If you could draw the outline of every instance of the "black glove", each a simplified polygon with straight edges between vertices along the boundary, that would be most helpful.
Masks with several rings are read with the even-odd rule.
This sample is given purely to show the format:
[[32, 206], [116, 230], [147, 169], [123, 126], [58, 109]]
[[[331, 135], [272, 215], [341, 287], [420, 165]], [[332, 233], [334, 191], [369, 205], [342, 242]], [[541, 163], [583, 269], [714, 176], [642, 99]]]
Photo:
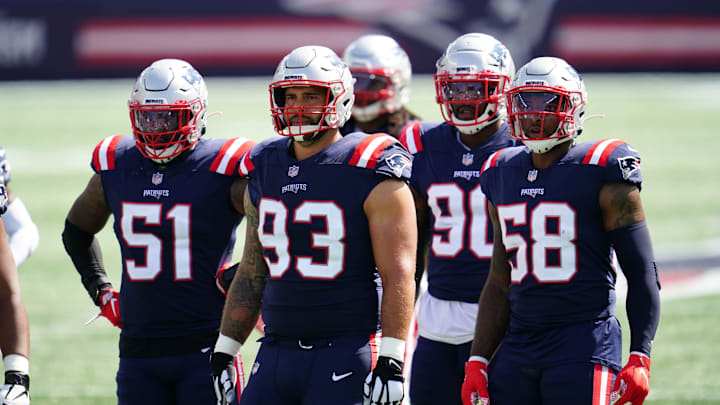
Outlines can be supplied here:
[[213, 385], [217, 400], [217, 405], [226, 405], [232, 403], [236, 398], [237, 372], [234, 363], [234, 357], [228, 354], [220, 352], [213, 352], [210, 359], [210, 363], [213, 377]]
[[376, 367], [370, 372], [365, 381], [364, 388], [364, 405], [373, 404], [379, 404], [400, 405], [404, 397], [404, 378], [402, 373], [403, 367], [403, 362], [390, 357], [380, 356], [377, 360]]

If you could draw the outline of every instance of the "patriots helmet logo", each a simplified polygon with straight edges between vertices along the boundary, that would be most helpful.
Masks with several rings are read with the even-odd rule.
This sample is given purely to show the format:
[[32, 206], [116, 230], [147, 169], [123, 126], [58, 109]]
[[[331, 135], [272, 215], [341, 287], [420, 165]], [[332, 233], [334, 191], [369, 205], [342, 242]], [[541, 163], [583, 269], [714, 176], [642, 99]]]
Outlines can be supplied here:
[[640, 158], [635, 156], [626, 156], [618, 159], [619, 166], [622, 173], [623, 179], [628, 180], [632, 174], [636, 171], [640, 169]]
[[406, 167], [410, 167], [412, 164], [408, 157], [399, 153], [397, 153], [392, 155], [385, 159], [385, 161], [388, 166], [392, 170], [396, 177], [401, 177], [403, 172]]

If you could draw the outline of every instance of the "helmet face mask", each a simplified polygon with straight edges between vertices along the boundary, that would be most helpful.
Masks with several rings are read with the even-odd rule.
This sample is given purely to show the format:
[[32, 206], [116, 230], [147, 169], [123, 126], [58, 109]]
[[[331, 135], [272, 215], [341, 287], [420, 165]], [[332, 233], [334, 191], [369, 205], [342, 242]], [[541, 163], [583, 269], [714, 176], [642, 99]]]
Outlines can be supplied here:
[[511, 89], [507, 94], [508, 114], [512, 136], [522, 141], [532, 152], [541, 154], [549, 151], [560, 143], [570, 141], [579, 135], [582, 129], [586, 99], [586, 93], [583, 81], [575, 70], [563, 60], [558, 58], [543, 57], [534, 59], [520, 69]]
[[[332, 50], [319, 46], [305, 46], [296, 49], [286, 56], [277, 67], [273, 81], [269, 87], [272, 119], [276, 132], [284, 136], [291, 136], [298, 141], [308, 141], [316, 138], [329, 129], [341, 127], [349, 119], [354, 98], [353, 89], [353, 79], [348, 68]], [[305, 99], [307, 96], [309, 101], [295, 101], [298, 97]]]
[[442, 116], [447, 123], [456, 127], [461, 133], [471, 135], [476, 133], [505, 117], [505, 93], [509, 87], [514, 73], [514, 64], [508, 50], [497, 40], [490, 35], [471, 33], [461, 36], [451, 43], [436, 64], [437, 72], [434, 77], [436, 93], [436, 101], [440, 106]]
[[205, 128], [207, 117], [207, 89], [201, 76], [188, 62], [175, 59], [163, 59], [155, 62], [141, 73], [137, 80], [129, 101], [130, 117], [137, 148], [143, 156], [161, 164], [167, 163], [187, 150], [194, 148]]
[[343, 59], [350, 69], [356, 80], [354, 87], [356, 99], [352, 111], [353, 118], [361, 122], [371, 121], [385, 114], [392, 114], [402, 109], [409, 102], [409, 88], [412, 74], [412, 70], [409, 58], [406, 53], [393, 38], [383, 35], [365, 35], [352, 42], [346, 49], [343, 55]]

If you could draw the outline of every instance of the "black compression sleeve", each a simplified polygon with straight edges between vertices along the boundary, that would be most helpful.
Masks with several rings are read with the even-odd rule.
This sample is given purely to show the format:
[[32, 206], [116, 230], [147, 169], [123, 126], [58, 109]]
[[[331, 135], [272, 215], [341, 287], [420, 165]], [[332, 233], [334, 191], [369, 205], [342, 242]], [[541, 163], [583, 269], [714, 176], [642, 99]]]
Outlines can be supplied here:
[[103, 263], [101, 250], [98, 242], [94, 235], [88, 233], [66, 220], [62, 236], [63, 243], [66, 251], [70, 257], [76, 269], [81, 276], [82, 283], [95, 304], [99, 305], [99, 299], [100, 292], [112, 286], [107, 277]]
[[659, 322], [660, 310], [659, 292], [660, 286], [649, 232], [646, 223], [643, 221], [612, 231], [608, 234], [613, 244], [620, 266], [627, 279], [628, 285], [626, 304], [626, 310], [631, 332], [630, 351], [641, 352], [649, 356], [652, 342]]

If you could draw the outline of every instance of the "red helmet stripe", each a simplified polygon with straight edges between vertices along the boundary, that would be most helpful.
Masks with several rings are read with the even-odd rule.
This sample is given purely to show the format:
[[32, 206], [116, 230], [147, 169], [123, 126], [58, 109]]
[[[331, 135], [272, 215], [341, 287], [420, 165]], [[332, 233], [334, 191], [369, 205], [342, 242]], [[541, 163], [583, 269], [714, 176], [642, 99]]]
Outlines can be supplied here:
[[387, 146], [398, 141], [389, 135], [382, 133], [376, 133], [378, 134], [369, 135], [358, 144], [349, 162], [350, 165], [372, 169], [374, 169], [381, 154]]
[[588, 151], [583, 160], [583, 164], [590, 164], [602, 166], [606, 165], [610, 155], [617, 146], [623, 143], [623, 141], [616, 139], [607, 139], [595, 143]]
[[113, 170], [115, 167], [115, 152], [117, 145], [122, 137], [122, 135], [117, 135], [103, 139], [95, 148], [93, 152], [93, 166], [96, 171]]
[[244, 138], [234, 138], [225, 142], [211, 165], [210, 170], [225, 175], [231, 175], [235, 170], [236, 164], [246, 151], [250, 149], [254, 143]]

